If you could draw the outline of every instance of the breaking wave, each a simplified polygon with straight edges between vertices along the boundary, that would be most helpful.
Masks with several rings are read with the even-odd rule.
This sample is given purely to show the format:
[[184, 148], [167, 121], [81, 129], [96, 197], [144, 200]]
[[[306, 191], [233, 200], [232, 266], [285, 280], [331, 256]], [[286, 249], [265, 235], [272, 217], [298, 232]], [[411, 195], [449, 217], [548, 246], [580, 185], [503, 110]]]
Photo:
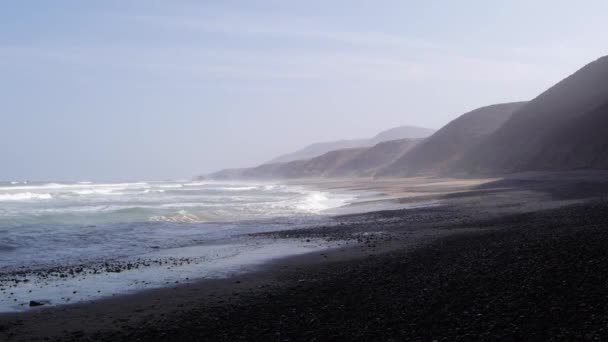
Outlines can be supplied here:
[[20, 193], [8, 193], [0, 194], [0, 201], [19, 201], [40, 200], [45, 200], [52, 199], [52, 195], [48, 193], [39, 193], [25, 192]]
[[134, 189], [141, 188], [147, 188], [151, 186], [147, 183], [143, 182], [135, 182], [133, 183], [99, 183], [101, 184], [87, 183], [66, 184], [58, 183], [48, 183], [35, 185], [24, 183], [25, 185], [2, 187], [0, 187], [0, 191], [3, 190], [25, 190], [29, 191], [44, 190], [58, 190], [81, 189], [113, 188], [130, 188]]
[[345, 205], [352, 197], [333, 193], [309, 190], [303, 187], [283, 184], [199, 181], [169, 181], [167, 182], [138, 182], [106, 183], [83, 182], [63, 183], [53, 182], [6, 185], [0, 186], [0, 202], [4, 203], [0, 208], [0, 228], [3, 224], [16, 225], [43, 221], [57, 223], [106, 224], [156, 221], [161, 222], [184, 223], [234, 222], [245, 220], [320, 214], [325, 210]]
[[160, 215], [151, 217], [149, 220], [153, 222], [160, 222], [181, 223], [202, 223], [206, 221], [198, 216], [188, 212], [185, 210], [181, 210], [176, 213], [169, 215]]
[[216, 190], [225, 191], [244, 191], [255, 190], [259, 188], [256, 186], [243, 186], [241, 187], [226, 187], [216, 188]]
[[300, 202], [295, 206], [298, 210], [306, 212], [317, 213], [329, 209], [339, 207], [346, 204], [347, 200], [344, 198], [337, 198], [328, 197], [328, 194], [321, 192], [310, 192], [307, 196], [300, 200]]

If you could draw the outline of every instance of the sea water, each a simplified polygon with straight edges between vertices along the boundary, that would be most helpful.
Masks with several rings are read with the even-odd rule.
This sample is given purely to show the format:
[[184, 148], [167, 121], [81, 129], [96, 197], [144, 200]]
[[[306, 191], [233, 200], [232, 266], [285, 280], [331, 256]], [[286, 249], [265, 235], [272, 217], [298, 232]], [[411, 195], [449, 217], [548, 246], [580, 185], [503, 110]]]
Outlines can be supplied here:
[[[326, 247], [321, 243], [284, 240], [278, 241], [266, 238], [245, 238], [251, 234], [297, 228], [322, 220], [326, 211], [349, 203], [355, 199], [353, 194], [324, 192], [286, 184], [203, 181], [129, 182], [113, 183], [71, 182], [15, 182], [0, 183], [0, 295], [0, 311], [16, 311], [28, 309], [30, 300], [39, 300], [53, 305], [64, 304], [137, 290], [162, 286], [186, 279], [225, 276], [276, 257], [313, 251]], [[137, 259], [144, 266], [115, 273], [100, 265], [111, 263], [136, 263]]]

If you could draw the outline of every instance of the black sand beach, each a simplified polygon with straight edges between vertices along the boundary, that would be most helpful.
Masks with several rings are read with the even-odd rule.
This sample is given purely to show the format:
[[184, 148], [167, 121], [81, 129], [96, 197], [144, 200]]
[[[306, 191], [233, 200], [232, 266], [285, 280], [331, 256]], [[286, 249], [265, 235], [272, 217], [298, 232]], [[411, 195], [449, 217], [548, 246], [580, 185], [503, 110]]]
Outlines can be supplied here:
[[428, 196], [443, 200], [439, 207], [377, 212], [336, 217], [340, 224], [272, 234], [275, 239], [288, 238], [339, 240], [355, 236], [359, 244], [325, 252], [278, 260], [260, 271], [229, 279], [206, 281], [95, 302], [0, 316], [0, 339], [10, 341], [322, 341], [347, 341], [560, 340], [603, 340], [608, 338], [608, 320], [604, 313], [608, 305], [607, 287], [608, 283], [608, 203], [602, 197], [608, 187], [606, 173], [569, 173], [565, 174], [532, 174], [516, 176], [490, 183]]

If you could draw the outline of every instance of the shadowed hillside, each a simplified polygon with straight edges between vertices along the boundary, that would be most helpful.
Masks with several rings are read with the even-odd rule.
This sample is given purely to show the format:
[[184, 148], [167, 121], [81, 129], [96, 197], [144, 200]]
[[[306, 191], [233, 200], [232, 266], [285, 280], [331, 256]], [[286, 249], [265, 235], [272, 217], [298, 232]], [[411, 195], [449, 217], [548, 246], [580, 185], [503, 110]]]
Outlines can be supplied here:
[[608, 124], [608, 102], [598, 108], [587, 113], [581, 117], [566, 123], [554, 132], [543, 138], [539, 154], [526, 165], [526, 169], [541, 170], [563, 170], [586, 169], [608, 169], [608, 138], [606, 131]]
[[499, 129], [466, 155], [454, 171], [467, 171], [471, 173], [504, 173], [531, 170], [562, 170], [580, 168], [608, 168], [604, 151], [608, 140], [608, 136], [602, 132], [606, 122], [606, 104], [608, 104], [608, 57], [602, 57], [584, 67], [569, 77], [560, 82], [521, 108]]
[[379, 172], [378, 176], [408, 176], [422, 174], [433, 174], [440, 173], [446, 170], [455, 162], [461, 159], [470, 149], [474, 147], [488, 135], [492, 133], [511, 117], [514, 111], [522, 107], [526, 102], [498, 104], [480, 108], [462, 115], [448, 124], [404, 155], [394, 163]]

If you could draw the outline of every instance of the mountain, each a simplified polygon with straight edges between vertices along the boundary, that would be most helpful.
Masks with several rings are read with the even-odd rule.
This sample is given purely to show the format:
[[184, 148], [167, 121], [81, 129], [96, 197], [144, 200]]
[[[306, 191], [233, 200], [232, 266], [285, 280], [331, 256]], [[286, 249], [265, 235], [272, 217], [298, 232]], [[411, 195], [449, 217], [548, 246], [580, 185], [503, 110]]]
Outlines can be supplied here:
[[332, 174], [344, 164], [356, 157], [361, 153], [365, 152], [366, 148], [352, 148], [348, 149], [343, 149], [329, 152], [314, 158], [302, 161], [296, 161], [288, 163], [280, 167], [280, 171], [282, 178], [314, 178], [327, 177]]
[[381, 142], [402, 139], [416, 139], [428, 137], [436, 130], [426, 128], [411, 126], [401, 126], [384, 131], [369, 139], [343, 140], [328, 142], [316, 143], [294, 152], [280, 156], [266, 163], [269, 164], [284, 163], [297, 160], [308, 159], [323, 155], [328, 152], [338, 150], [363, 147], [371, 147]]
[[[459, 117], [426, 139], [378, 142], [402, 134], [413, 134], [406, 126], [384, 132], [373, 138], [365, 140], [343, 142], [348, 148], [326, 152], [322, 155], [284, 163], [267, 164], [251, 169], [223, 171], [214, 175], [224, 177], [273, 178], [328, 177], [371, 176], [456, 175], [468, 174], [477, 175], [488, 174], [495, 175], [524, 171], [552, 171], [582, 169], [608, 169], [608, 135], [604, 132], [608, 124], [608, 55], [590, 63], [552, 87], [531, 101], [492, 105], [474, 110]], [[306, 155], [316, 148], [313, 154], [332, 147], [331, 143], [312, 145], [307, 149], [282, 158], [291, 158]], [[359, 146], [373, 143], [373, 147]]]
[[323, 177], [348, 160], [366, 149], [364, 148], [350, 148], [330, 152], [314, 158], [294, 161], [283, 163], [263, 164], [259, 166], [250, 168], [221, 170], [208, 176], [213, 179], [254, 179], [258, 180], [269, 179], [308, 178], [314, 178]]
[[608, 88], [608, 57], [601, 57], [555, 85], [518, 110], [508, 121], [476, 147], [470, 150], [453, 171], [464, 171], [475, 174], [484, 173], [504, 173], [537, 170], [565, 170], [585, 168], [608, 168], [606, 149], [608, 142], [608, 136], [603, 132], [607, 122]]
[[379, 143], [388, 141], [406, 139], [420, 139], [428, 137], [432, 135], [436, 130], [434, 129], [425, 128], [413, 126], [400, 126], [394, 128], [383, 131], [379, 133], [375, 136], [366, 142], [367, 146], [373, 146]]
[[270, 164], [285, 163], [298, 160], [310, 159], [322, 155], [331, 151], [354, 148], [365, 146], [367, 139], [361, 139], [357, 140], [342, 140], [330, 142], [315, 143], [294, 152], [282, 155], [264, 164]]
[[606, 127], [608, 127], [608, 103], [588, 112], [578, 119], [571, 122], [567, 123], [553, 133], [545, 137], [542, 142], [543, 147], [535, 158], [527, 164], [527, 168], [537, 170], [564, 170], [587, 169], [608, 169], [608, 138], [606, 135]]
[[422, 140], [418, 139], [402, 139], [398, 140], [392, 140], [379, 143], [362, 151], [337, 167], [327, 175], [333, 177], [368, 176], [374, 175], [377, 171], [390, 165], [417, 145]]
[[514, 112], [523, 106], [526, 102], [517, 102], [492, 105], [476, 109], [464, 114], [452, 121], [409, 151], [393, 163], [378, 172], [377, 176], [410, 176], [422, 174], [435, 174], [442, 173], [466, 154], [469, 150], [477, 145], [487, 136], [495, 131], [509, 119]]
[[263, 164], [255, 168], [223, 170], [207, 176], [213, 179], [278, 179], [301, 178], [348, 177], [371, 176], [377, 170], [387, 166], [405, 153], [421, 140], [415, 139], [402, 139], [379, 143], [371, 147], [366, 147], [342, 149], [328, 152], [320, 156], [308, 159], [293, 161], [285, 163]]

